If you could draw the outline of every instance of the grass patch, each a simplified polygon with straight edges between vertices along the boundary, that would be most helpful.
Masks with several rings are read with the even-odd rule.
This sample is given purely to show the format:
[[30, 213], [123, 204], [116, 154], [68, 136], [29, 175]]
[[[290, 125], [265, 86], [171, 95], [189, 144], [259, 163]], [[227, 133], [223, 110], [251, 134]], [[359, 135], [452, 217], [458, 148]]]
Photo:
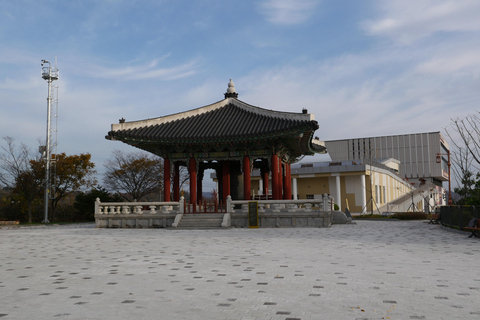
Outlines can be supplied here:
[[364, 220], [373, 219], [386, 219], [407, 220], [423, 220], [428, 219], [428, 215], [426, 213], [420, 212], [399, 212], [393, 214], [387, 215], [375, 214], [371, 214], [359, 215], [353, 216], [353, 219], [366, 219]]
[[389, 219], [392, 217], [390, 216], [383, 215], [377, 214], [365, 214], [363, 215], [357, 215], [353, 216], [353, 219]]

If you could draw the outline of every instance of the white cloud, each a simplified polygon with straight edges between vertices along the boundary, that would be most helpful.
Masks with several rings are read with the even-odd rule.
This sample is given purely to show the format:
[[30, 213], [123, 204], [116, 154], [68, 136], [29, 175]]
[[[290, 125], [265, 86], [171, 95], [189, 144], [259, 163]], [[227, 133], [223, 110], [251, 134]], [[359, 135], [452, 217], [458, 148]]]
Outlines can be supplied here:
[[[457, 114], [471, 113], [478, 108], [480, 100], [478, 89], [480, 85], [479, 68], [472, 70], [463, 66], [476, 63], [471, 55], [458, 57], [458, 62], [448, 69], [452, 72], [433, 73], [430, 69], [436, 69], [430, 55], [438, 50], [447, 50], [442, 47], [435, 46], [427, 48], [381, 48], [362, 53], [344, 55], [327, 60], [301, 65], [291, 65], [280, 68], [264, 69], [253, 72], [235, 82], [239, 98], [249, 103], [269, 109], [298, 112], [303, 108], [314, 114], [320, 126], [317, 134], [322, 140], [434, 131], [440, 131], [450, 123], [450, 119]], [[468, 62], [461, 63], [462, 59]]]
[[22, 91], [26, 89], [30, 89], [37, 88], [39, 85], [40, 72], [36, 77], [32, 76], [25, 78], [18, 79], [6, 78], [2, 80], [0, 78], [0, 90]]
[[455, 72], [459, 72], [471, 74], [478, 78], [480, 71], [480, 55], [478, 54], [479, 50], [468, 50], [464, 52], [456, 52], [444, 54], [433, 58], [419, 65], [417, 69], [418, 73], [427, 73], [435, 75], [444, 75], [451, 74]]
[[302, 23], [308, 20], [312, 14], [314, 9], [318, 2], [314, 0], [265, 0], [260, 5], [260, 10], [263, 15], [265, 15], [268, 22], [279, 25], [293, 25]]
[[158, 60], [154, 60], [143, 65], [135, 66], [129, 66], [118, 68], [110, 68], [99, 66], [93, 68], [88, 71], [94, 70], [94, 72], [90, 72], [89, 76], [96, 78], [124, 80], [143, 80], [147, 79], [168, 80], [172, 80], [192, 76], [197, 72], [197, 67], [198, 63], [196, 59], [173, 67], [158, 67], [159, 62]]
[[476, 0], [418, 0], [414, 1], [394, 0], [388, 1], [380, 1], [380, 7], [381, 15], [378, 19], [368, 20], [363, 23], [363, 27], [372, 35], [384, 36], [402, 44], [410, 44], [419, 39], [433, 35], [439, 32], [455, 32], [476, 31], [480, 30], [480, 25], [477, 20], [480, 15], [480, 2]]

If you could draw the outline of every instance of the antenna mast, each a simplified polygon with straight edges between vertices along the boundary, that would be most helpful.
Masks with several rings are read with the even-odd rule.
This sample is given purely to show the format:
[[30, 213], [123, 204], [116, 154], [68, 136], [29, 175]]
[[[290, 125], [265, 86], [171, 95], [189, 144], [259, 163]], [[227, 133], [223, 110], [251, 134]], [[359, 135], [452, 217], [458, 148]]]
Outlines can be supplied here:
[[[55, 179], [52, 179], [52, 175], [55, 171], [55, 157], [52, 157], [52, 149], [56, 148], [56, 111], [53, 116], [55, 119], [55, 128], [52, 128], [52, 103], [55, 103], [58, 107], [58, 98], [55, 98], [54, 89], [58, 90], [58, 86], [52, 86], [52, 82], [58, 79], [58, 69], [56, 65], [56, 57], [55, 59], [55, 67], [52, 67], [49, 61], [45, 60], [41, 60], [42, 70], [42, 78], [47, 81], [48, 85], [47, 108], [47, 117], [46, 140], [45, 146], [41, 147], [40, 150], [45, 160], [45, 182], [44, 205], [44, 214], [45, 212], [43, 223], [49, 223], [48, 216], [49, 199], [53, 197], [52, 190], [52, 180], [55, 181]], [[52, 144], [52, 132], [55, 132], [55, 140]], [[49, 66], [43, 66], [47, 64]]]

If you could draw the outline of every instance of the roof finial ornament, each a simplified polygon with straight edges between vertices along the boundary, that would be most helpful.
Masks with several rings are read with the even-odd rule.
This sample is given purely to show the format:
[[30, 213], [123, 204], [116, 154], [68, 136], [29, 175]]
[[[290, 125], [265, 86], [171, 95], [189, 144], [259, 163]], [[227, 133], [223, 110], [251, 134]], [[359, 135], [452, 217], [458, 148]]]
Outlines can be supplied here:
[[234, 98], [238, 98], [238, 93], [236, 93], [235, 86], [231, 78], [229, 84], [228, 82], [228, 87], [227, 92], [223, 95], [225, 95], [225, 99], [233, 97]]

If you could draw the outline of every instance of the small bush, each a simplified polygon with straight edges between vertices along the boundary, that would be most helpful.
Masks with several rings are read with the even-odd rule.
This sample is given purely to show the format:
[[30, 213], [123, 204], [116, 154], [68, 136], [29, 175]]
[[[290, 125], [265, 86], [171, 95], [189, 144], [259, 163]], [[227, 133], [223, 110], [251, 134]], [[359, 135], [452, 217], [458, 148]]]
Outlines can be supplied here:
[[396, 213], [390, 217], [394, 218], [392, 219], [407, 220], [422, 220], [427, 219], [427, 214], [422, 212], [398, 212], [400, 213]]

